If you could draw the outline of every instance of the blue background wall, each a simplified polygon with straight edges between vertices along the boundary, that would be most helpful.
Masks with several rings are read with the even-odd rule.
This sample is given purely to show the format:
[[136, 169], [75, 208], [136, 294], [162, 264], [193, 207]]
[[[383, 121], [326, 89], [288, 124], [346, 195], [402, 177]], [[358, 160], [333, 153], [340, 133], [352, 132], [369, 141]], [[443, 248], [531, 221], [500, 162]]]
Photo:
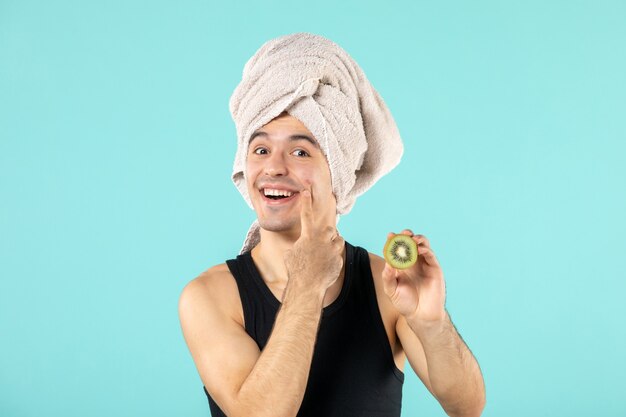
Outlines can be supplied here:
[[[201, 383], [178, 327], [177, 302], [182, 286], [207, 268], [237, 254], [253, 215], [229, 180], [237, 139], [227, 100], [240, 79], [244, 63], [264, 41], [290, 32], [311, 31], [335, 40], [355, 58], [390, 107], [405, 141], [406, 152], [401, 165], [364, 195], [338, 225], [346, 240], [380, 254], [387, 232], [408, 227], [429, 237], [448, 281], [448, 308], [458, 329], [480, 362], [487, 385], [488, 403], [484, 416], [625, 416], [626, 331], [624, 326], [626, 175], [626, 4], [622, 1], [566, 1], [382, 2], [366, 6], [360, 1], [279, 2], [133, 1], [0, 1], [0, 416], [207, 416], [208, 410]], [[445, 415], [407, 365], [403, 416], [441, 416]]]

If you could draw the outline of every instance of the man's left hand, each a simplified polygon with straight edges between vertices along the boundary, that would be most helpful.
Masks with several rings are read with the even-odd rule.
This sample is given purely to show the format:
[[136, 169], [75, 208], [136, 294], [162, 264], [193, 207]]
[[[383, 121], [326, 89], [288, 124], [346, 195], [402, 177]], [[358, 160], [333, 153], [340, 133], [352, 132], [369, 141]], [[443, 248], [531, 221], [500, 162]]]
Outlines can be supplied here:
[[[445, 304], [445, 285], [443, 272], [427, 238], [423, 235], [414, 235], [411, 230], [405, 229], [400, 233], [411, 237], [418, 245], [418, 260], [410, 268], [398, 270], [386, 263], [382, 274], [384, 291], [398, 311], [409, 320], [420, 322], [432, 322], [446, 319]], [[389, 232], [388, 238], [394, 234]]]

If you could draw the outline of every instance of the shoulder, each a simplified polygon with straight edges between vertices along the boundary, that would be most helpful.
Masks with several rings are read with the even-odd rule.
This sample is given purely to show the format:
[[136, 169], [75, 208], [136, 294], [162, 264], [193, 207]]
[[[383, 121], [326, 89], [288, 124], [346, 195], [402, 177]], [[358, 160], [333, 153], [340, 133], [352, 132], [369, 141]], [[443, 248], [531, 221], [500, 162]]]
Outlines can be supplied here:
[[223, 263], [214, 266], [206, 270], [186, 284], [182, 290], [179, 299], [179, 311], [182, 317], [184, 312], [193, 312], [202, 314], [204, 312], [212, 312], [226, 315], [231, 317], [239, 323], [243, 323], [243, 316], [240, 298], [236, 282], [227, 265]]
[[372, 275], [373, 275], [375, 279], [381, 275], [384, 268], [385, 262], [384, 258], [380, 257], [380, 256], [375, 254], [368, 251], [368, 255], [372, 271]]

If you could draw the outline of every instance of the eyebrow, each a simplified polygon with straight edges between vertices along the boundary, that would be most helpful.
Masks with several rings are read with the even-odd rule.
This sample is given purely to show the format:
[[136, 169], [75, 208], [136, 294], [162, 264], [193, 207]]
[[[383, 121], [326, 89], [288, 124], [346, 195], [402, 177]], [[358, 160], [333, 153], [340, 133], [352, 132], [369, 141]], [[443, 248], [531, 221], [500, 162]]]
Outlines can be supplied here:
[[[287, 138], [291, 141], [295, 141], [302, 140], [308, 141], [312, 145], [317, 148], [319, 148], [319, 145], [316, 140], [307, 135], [301, 134], [294, 134], [296, 135], [291, 135]], [[259, 136], [263, 136], [267, 137], [269, 135], [265, 132], [261, 131], [255, 131], [251, 136], [248, 145], [249, 146], [255, 138]]]

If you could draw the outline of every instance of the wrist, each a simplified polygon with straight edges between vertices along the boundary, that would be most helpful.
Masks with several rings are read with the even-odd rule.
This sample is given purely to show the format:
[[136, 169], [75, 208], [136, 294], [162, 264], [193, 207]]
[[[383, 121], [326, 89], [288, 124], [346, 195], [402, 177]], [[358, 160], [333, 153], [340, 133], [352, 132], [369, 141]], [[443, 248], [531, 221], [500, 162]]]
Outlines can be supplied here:
[[305, 300], [322, 303], [325, 297], [327, 289], [321, 286], [309, 284], [312, 281], [305, 280], [289, 279], [285, 289], [285, 294], [284, 298], [296, 298], [298, 301]]
[[427, 318], [422, 317], [418, 314], [414, 314], [409, 316], [405, 316], [407, 322], [410, 328], [417, 334], [431, 334], [440, 332], [451, 324], [450, 318], [445, 308], [440, 315]]

